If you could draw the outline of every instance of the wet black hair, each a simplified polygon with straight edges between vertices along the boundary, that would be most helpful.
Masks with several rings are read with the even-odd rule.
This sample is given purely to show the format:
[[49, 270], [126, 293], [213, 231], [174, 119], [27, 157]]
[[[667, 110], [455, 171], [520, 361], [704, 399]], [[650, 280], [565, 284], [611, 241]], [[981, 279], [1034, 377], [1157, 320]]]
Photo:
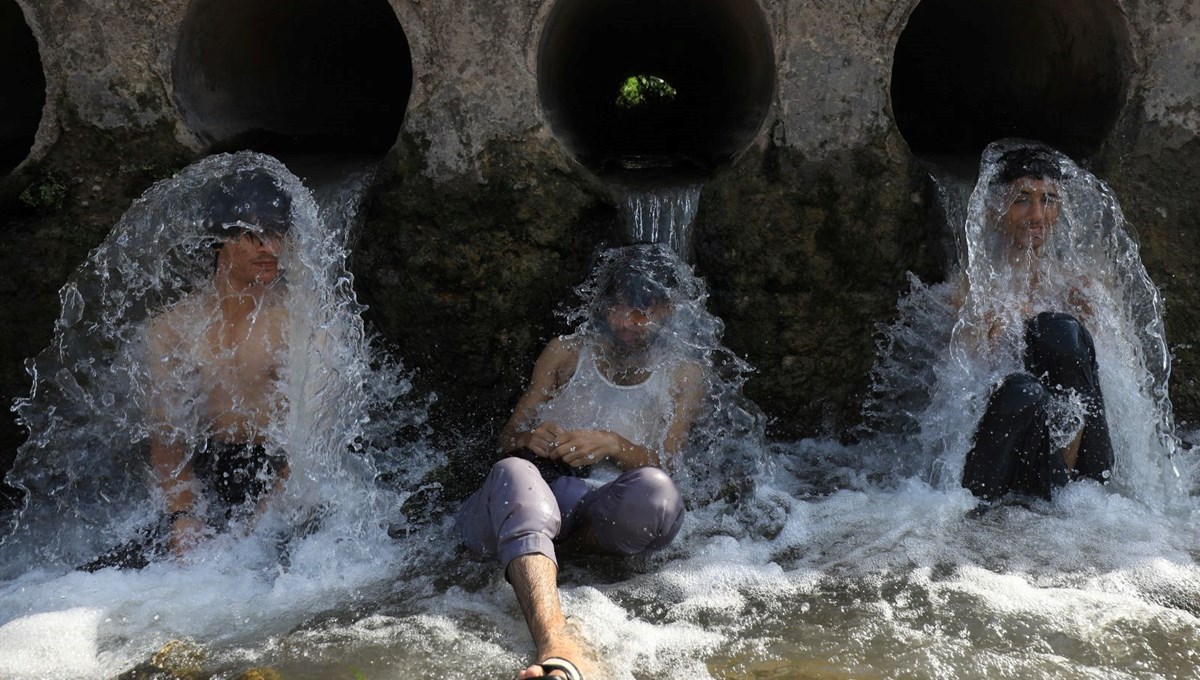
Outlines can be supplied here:
[[1035, 146], [1023, 146], [1006, 151], [997, 161], [997, 171], [992, 180], [992, 185], [1000, 185], [1009, 184], [1024, 177], [1030, 177], [1038, 179], [1059, 181], [1064, 177], [1056, 153], [1048, 148]]
[[602, 306], [608, 307], [619, 302], [623, 302], [640, 309], [646, 309], [669, 301], [673, 290], [679, 285], [674, 264], [664, 252], [655, 248], [632, 247], [623, 250], [610, 262], [607, 274], [599, 283], [596, 299]]
[[208, 200], [208, 226], [211, 234], [221, 239], [231, 236], [231, 226], [239, 222], [257, 226], [267, 233], [284, 235], [291, 226], [291, 197], [277, 185], [274, 177], [263, 169], [254, 168], [244, 171], [239, 171], [222, 178], [212, 186]]

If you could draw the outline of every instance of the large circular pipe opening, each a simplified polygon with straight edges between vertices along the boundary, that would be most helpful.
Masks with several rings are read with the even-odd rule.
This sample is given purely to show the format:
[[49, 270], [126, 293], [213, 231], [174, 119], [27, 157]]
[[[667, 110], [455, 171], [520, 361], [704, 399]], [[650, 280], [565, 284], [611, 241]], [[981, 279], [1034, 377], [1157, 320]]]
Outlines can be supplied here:
[[977, 155], [987, 143], [1002, 137], [1024, 137], [1048, 143], [1077, 158], [1095, 153], [1114, 126], [1124, 103], [1131, 63], [1128, 25], [1117, 3], [1109, 0], [925, 0], [915, 8], [897, 44], [891, 83], [892, 108], [899, 131], [917, 156]]
[[45, 97], [46, 84], [37, 42], [20, 8], [14, 0], [0, 0], [0, 175], [5, 175], [26, 159], [31, 149], [41, 120]]
[[387, 0], [340, 1], [336, 0], [193, 0], [183, 21], [173, 71], [176, 103], [185, 121], [200, 138], [215, 147], [250, 148], [270, 153], [342, 151], [384, 154], [395, 142], [403, 119], [412, 83], [412, 64], [407, 38]]
[[758, 132], [773, 98], [775, 70], [771, 31], [756, 0], [558, 0], [542, 33], [538, 58], [539, 97], [553, 132], [583, 164], [600, 173], [649, 167], [666, 168], [672, 172], [706, 174], [744, 149]]

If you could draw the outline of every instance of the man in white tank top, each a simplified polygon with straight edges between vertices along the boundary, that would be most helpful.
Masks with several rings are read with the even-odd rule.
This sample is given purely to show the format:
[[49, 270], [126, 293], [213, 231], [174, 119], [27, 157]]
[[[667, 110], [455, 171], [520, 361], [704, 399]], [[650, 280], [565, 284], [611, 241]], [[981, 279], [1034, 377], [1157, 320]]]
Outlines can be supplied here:
[[[665, 471], [680, 452], [702, 404], [706, 375], [700, 364], [662, 350], [674, 311], [671, 296], [678, 260], [668, 251], [658, 246], [630, 246], [603, 262], [587, 321], [574, 334], [551, 340], [536, 362], [531, 381], [499, 436], [499, 450], [508, 456], [495, 465], [481, 489], [465, 503], [457, 518], [466, 545], [483, 556], [496, 557], [505, 568], [537, 648], [536, 663], [523, 670], [517, 678], [551, 677], [582, 678], [585, 672], [598, 673], [566, 623], [558, 595], [555, 541], [566, 540], [592, 550], [628, 556], [667, 546], [680, 528], [684, 516], [682, 497]], [[577, 475], [594, 470], [590, 484]]]

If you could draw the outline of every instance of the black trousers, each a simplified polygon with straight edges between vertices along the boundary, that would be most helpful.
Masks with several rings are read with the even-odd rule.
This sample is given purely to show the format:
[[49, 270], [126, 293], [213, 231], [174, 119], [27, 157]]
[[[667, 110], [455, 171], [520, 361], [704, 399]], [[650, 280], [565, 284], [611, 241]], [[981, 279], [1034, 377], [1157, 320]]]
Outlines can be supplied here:
[[1049, 499], [1053, 488], [1064, 485], [1071, 477], [1060, 450], [1052, 450], [1048, 418], [1048, 405], [1051, 397], [1074, 390], [1082, 399], [1087, 411], [1074, 473], [1104, 482], [1113, 463], [1113, 452], [1099, 380], [1093, 340], [1089, 332], [1071, 314], [1043, 312], [1026, 322], [1025, 372], [1011, 374], [990, 396], [965, 461], [962, 484], [975, 495], [986, 500], [995, 500], [1009, 493], [1017, 493]]

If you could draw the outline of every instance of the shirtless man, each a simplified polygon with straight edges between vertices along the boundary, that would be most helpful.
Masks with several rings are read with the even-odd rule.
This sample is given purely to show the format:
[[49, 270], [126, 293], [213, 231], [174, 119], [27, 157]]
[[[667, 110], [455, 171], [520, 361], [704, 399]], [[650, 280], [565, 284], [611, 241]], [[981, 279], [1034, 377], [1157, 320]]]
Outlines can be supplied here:
[[269, 451], [268, 426], [286, 405], [276, 386], [287, 343], [288, 315], [282, 299], [283, 290], [279, 258], [290, 219], [290, 200], [267, 173], [255, 170], [224, 179], [214, 195], [211, 224], [218, 243], [212, 282], [194, 291], [149, 322], [146, 337], [152, 390], [146, 410], [151, 429], [150, 454], [155, 480], [164, 499], [170, 524], [167, 542], [173, 554], [182, 555], [209, 530], [223, 528], [220, 524], [254, 516], [287, 478], [289, 467], [281, 452]]
[[[630, 246], [608, 262], [591, 305], [591, 319], [574, 334], [553, 339], [538, 358], [529, 384], [499, 436], [498, 449], [508, 457], [495, 464], [482, 488], [466, 501], [457, 519], [466, 546], [483, 556], [498, 558], [512, 586], [537, 649], [537, 662], [521, 672], [517, 678], [552, 677], [579, 678], [591, 670], [579, 643], [568, 628], [558, 597], [555, 543], [569, 539], [584, 549], [629, 556], [665, 547], [679, 531], [685, 513], [680, 493], [666, 471], [682, 449], [702, 401], [704, 370], [694, 362], [662, 355], [660, 336], [673, 315], [670, 293], [674, 282], [673, 257], [656, 247]], [[590, 485], [576, 475], [595, 469]], [[543, 475], [538, 468], [558, 468]]]
[[[1003, 272], [1018, 290], [1012, 291], [1021, 308], [1009, 316], [990, 311], [983, 317], [987, 337], [976, 342], [980, 351], [994, 351], [1002, 337], [1013, 332], [1011, 315], [1023, 321], [1025, 372], [1013, 373], [991, 395], [966, 458], [962, 485], [988, 502], [1012, 492], [1049, 498], [1053, 488], [1079, 476], [1105, 481], [1114, 461], [1092, 337], [1083, 323], [1093, 314], [1086, 292], [1090, 284], [1085, 276], [1066, 281], [1046, 274], [1047, 246], [1059, 218], [1061, 170], [1056, 159], [1047, 149], [1020, 146], [1001, 155], [992, 188], [1002, 193], [1001, 213], [997, 216], [991, 237], [999, 240]], [[1082, 429], [1063, 447], [1055, 450], [1051, 440], [1048, 408], [1052, 398], [1062, 398], [1073, 392], [1086, 409]]]

